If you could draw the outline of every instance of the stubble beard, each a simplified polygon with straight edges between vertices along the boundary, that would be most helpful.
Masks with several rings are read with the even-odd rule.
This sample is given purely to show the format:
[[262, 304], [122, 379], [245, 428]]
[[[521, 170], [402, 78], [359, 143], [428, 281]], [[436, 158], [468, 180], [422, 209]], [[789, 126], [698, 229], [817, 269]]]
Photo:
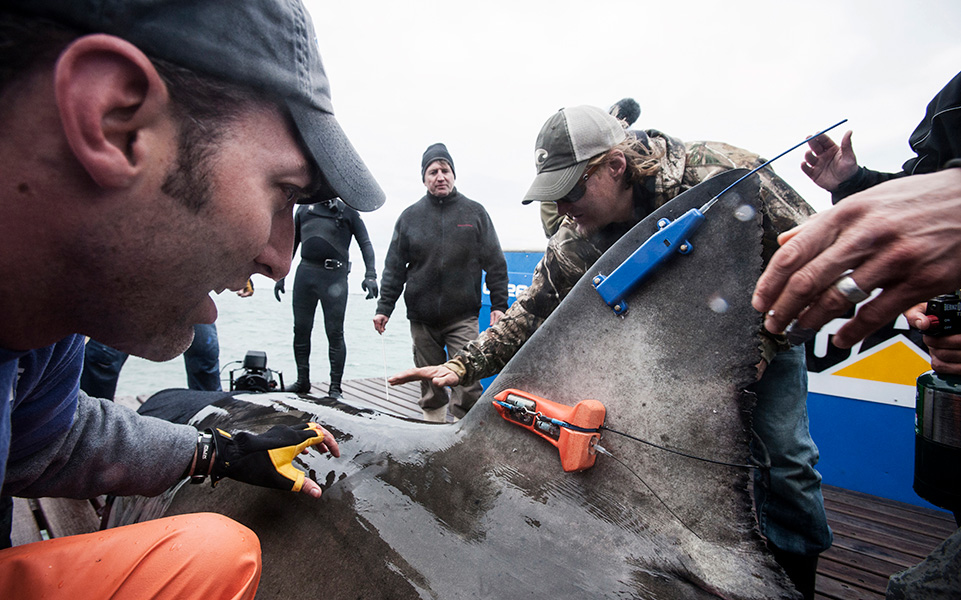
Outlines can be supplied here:
[[[144, 311], [140, 318], [153, 320], [141, 329], [136, 339], [118, 343], [117, 348], [152, 361], [166, 361], [178, 356], [188, 349], [192, 343], [194, 335], [193, 324], [188, 317], [188, 308], [176, 303], [179, 298], [170, 296], [161, 289], [156, 291], [159, 296], [152, 310]], [[212, 180], [210, 168], [213, 144], [197, 143], [181, 138], [177, 161], [164, 178], [161, 188], [163, 193], [177, 201], [191, 213], [197, 215], [212, 202]], [[145, 298], [144, 303], [149, 304], [151, 299]]]

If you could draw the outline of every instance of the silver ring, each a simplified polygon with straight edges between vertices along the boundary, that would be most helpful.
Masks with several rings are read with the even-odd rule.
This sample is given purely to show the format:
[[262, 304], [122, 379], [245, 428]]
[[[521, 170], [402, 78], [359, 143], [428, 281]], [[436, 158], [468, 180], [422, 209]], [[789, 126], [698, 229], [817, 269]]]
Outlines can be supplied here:
[[868, 298], [870, 294], [859, 287], [852, 277], [848, 275], [844, 275], [835, 282], [834, 286], [850, 303], [857, 304]]

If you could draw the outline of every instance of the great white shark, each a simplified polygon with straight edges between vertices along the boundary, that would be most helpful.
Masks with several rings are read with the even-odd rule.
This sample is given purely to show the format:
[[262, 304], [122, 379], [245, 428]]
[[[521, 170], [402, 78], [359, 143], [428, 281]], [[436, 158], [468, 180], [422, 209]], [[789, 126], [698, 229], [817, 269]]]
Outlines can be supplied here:
[[[430, 424], [352, 408], [343, 403], [279, 393], [210, 396], [182, 395], [192, 401], [148, 401], [143, 408], [149, 413], [181, 412], [177, 419], [197, 426], [259, 432], [277, 424], [319, 421], [339, 440], [342, 456], [337, 459], [312, 451], [298, 459], [301, 467], [325, 488], [321, 500], [222, 480], [217, 487], [181, 485], [165, 514], [215, 510], [253, 528], [262, 543], [264, 568], [258, 598], [408, 599], [515, 598], [776, 599], [801, 598], [765, 547], [757, 529], [748, 488], [753, 395], [744, 390], [754, 381], [759, 360], [760, 316], [750, 307], [750, 295], [762, 268], [758, 182], [753, 175], [723, 195], [691, 238], [692, 252], [674, 256], [628, 298], [629, 312], [617, 317], [590, 284], [594, 274], [608, 275], [657, 230], [657, 222], [699, 207], [746, 172], [725, 172], [682, 194], [642, 221], [605, 253], [489, 387], [468, 415], [456, 424]], [[717, 463], [687, 457], [604, 431], [600, 443], [613, 456], [599, 455], [593, 467], [580, 472], [564, 472], [554, 446], [498, 416], [492, 398], [505, 389], [517, 389], [566, 405], [593, 398], [606, 406], [606, 427]], [[160, 514], [166, 500], [121, 499], [111, 510], [111, 523], [120, 524]]]

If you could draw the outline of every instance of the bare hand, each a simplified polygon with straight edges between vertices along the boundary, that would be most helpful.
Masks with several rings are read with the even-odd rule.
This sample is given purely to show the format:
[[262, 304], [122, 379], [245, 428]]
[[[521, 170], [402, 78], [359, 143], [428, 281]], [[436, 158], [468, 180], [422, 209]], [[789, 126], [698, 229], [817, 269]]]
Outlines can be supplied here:
[[490, 316], [490, 326], [495, 324], [505, 315], [504, 311], [496, 310], [492, 310]]
[[375, 329], [379, 334], [383, 334], [385, 332], [387, 323], [390, 319], [386, 315], [378, 314], [373, 318], [373, 324]]
[[797, 317], [799, 326], [816, 330], [833, 318], [840, 316], [853, 306], [832, 285], [846, 270], [853, 269], [851, 276], [862, 290], [884, 289], [878, 296], [861, 305], [856, 315], [835, 334], [833, 341], [839, 348], [848, 348], [917, 303], [958, 288], [961, 283], [961, 181], [961, 169], [951, 168], [940, 172], [891, 180], [849, 197], [838, 205], [779, 237], [781, 248], [776, 252], [757, 284], [752, 302], [755, 309], [768, 313], [764, 326], [771, 332], [780, 333]]
[[923, 336], [924, 343], [928, 346], [932, 367], [937, 373], [942, 374], [961, 375], [961, 334], [941, 337]]
[[835, 191], [841, 183], [857, 174], [858, 166], [851, 142], [852, 131], [844, 133], [840, 147], [827, 135], [823, 134], [807, 142], [810, 149], [805, 155], [805, 162], [801, 164], [802, 171], [806, 174], [821, 188], [831, 192]]
[[[311, 441], [311, 447], [322, 453], [328, 453], [335, 458], [340, 456], [339, 444], [331, 433], [325, 428], [319, 425], [315, 427], [324, 434], [322, 441], [318, 442]], [[307, 449], [305, 448], [300, 454], [307, 454]]]
[[455, 386], [459, 384], [460, 380], [459, 376], [451, 370], [441, 365], [430, 366], [410, 369], [395, 374], [388, 378], [389, 385], [398, 385], [414, 381], [430, 380], [434, 385], [439, 387], [450, 386]]
[[927, 330], [931, 324], [929, 317], [925, 313], [927, 306], [926, 301], [913, 306], [902, 313], [908, 324], [923, 332]]
[[[939, 374], [961, 375], [961, 333], [950, 336], [923, 336], [923, 341], [928, 348], [932, 367]], [[929, 329], [931, 322], [930, 316], [925, 314], [926, 303], [921, 303], [908, 310], [904, 314], [910, 324], [923, 332]]]
[[[321, 452], [328, 452], [335, 457], [339, 457], [341, 453], [337, 442], [330, 432], [322, 427], [318, 428], [325, 433], [322, 443], [313, 445], [313, 447]], [[320, 498], [322, 494], [322, 489], [320, 485], [308, 477], [303, 482], [300, 492], [308, 495], [314, 498]], [[308, 450], [305, 448], [300, 454], [307, 454]]]
[[308, 495], [314, 498], [320, 498], [322, 494], [322, 490], [321, 486], [314, 481], [308, 477], [304, 481], [300, 492]]

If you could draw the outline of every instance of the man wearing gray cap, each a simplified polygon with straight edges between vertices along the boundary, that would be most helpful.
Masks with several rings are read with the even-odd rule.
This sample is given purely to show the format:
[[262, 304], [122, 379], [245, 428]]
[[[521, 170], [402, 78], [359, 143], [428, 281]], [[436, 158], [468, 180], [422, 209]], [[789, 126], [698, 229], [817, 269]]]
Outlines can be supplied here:
[[[595, 261], [638, 222], [677, 195], [712, 176], [735, 167], [753, 168], [764, 162], [754, 153], [720, 142], [684, 142], [653, 129], [627, 132], [616, 118], [598, 107], [580, 106], [558, 110], [542, 127], [535, 146], [536, 177], [522, 202], [553, 202], [565, 219], [551, 240], [527, 290], [516, 299], [502, 319], [443, 365], [406, 371], [389, 378], [392, 384], [426, 378], [436, 385], [463, 385], [497, 373], [541, 325]], [[791, 347], [784, 337], [762, 332], [763, 375], [753, 387], [759, 399], [753, 417], [759, 443], [753, 449], [759, 457], [769, 456], [771, 468], [756, 476], [754, 490], [760, 527], [778, 561], [807, 599], [813, 597], [818, 555], [833, 542], [825, 515], [819, 475], [814, 467], [819, 455], [809, 433], [806, 405], [807, 377], [803, 347]], [[792, 188], [769, 169], [758, 172], [764, 222], [764, 257], [767, 261], [777, 247], [776, 237], [814, 212]]]
[[[428, 194], [402, 212], [397, 221], [386, 258], [374, 323], [375, 330], [383, 334], [396, 302], [403, 290], [414, 350], [414, 364], [421, 367], [442, 362], [478, 335], [478, 313], [481, 306], [481, 278], [484, 270], [491, 301], [491, 324], [496, 323], [507, 307], [507, 291], [508, 279], [506, 262], [490, 217], [482, 205], [464, 196], [454, 187], [455, 179], [454, 163], [444, 143], [437, 143], [428, 147], [422, 158], [422, 179]], [[420, 404], [426, 420], [446, 422], [448, 408], [455, 418], [462, 418], [476, 401], [482, 390], [479, 381], [451, 390], [450, 403], [446, 388], [422, 380]]]
[[[359, 210], [374, 210], [385, 197], [336, 123], [311, 21], [300, 2], [273, 0], [226, 1], [122, 0], [7, 0], [0, 9], [0, 188], [0, 466], [3, 495], [90, 498], [101, 494], [156, 495], [188, 476], [195, 483], [226, 478], [319, 496], [322, 488], [289, 463], [309, 446], [339, 456], [338, 443], [318, 424], [277, 428], [259, 435], [198, 430], [153, 419], [78, 391], [84, 335], [151, 360], [170, 360], [190, 345], [194, 323], [212, 323], [218, 315], [210, 293], [242, 289], [253, 272], [277, 279], [289, 271], [293, 239], [293, 204], [308, 196], [339, 197]], [[259, 541], [246, 527], [219, 516], [200, 514], [159, 520], [84, 536], [66, 537], [0, 550], [0, 598], [106, 597], [253, 598], [261, 569]], [[288, 457], [275, 466], [267, 452]]]

